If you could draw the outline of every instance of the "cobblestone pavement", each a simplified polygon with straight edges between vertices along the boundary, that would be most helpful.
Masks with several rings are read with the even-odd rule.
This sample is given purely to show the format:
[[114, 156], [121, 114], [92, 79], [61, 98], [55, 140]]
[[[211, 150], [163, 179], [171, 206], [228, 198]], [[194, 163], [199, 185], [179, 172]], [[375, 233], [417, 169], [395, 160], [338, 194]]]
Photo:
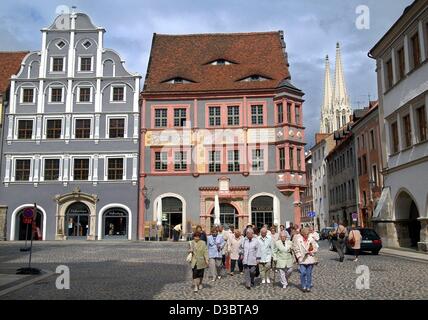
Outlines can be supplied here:
[[[185, 262], [187, 243], [127, 242], [37, 242], [33, 254], [34, 266], [55, 272], [57, 265], [67, 265], [70, 269], [71, 290], [57, 290], [55, 286], [56, 275], [0, 297], [0, 299], [176, 299], [180, 300], [201, 299], [335, 299], [428, 299], [428, 282], [427, 263], [386, 256], [362, 255], [358, 263], [351, 261], [352, 256], [347, 256], [344, 263], [339, 263], [336, 253], [328, 251], [326, 242], [321, 242], [321, 248], [318, 256], [320, 263], [314, 270], [314, 287], [311, 293], [303, 293], [298, 289], [299, 275], [297, 271], [292, 273], [289, 289], [282, 289], [278, 283], [274, 286], [260, 284], [260, 280], [256, 281], [256, 287], [249, 291], [243, 287], [243, 275], [227, 276], [215, 282], [205, 281], [205, 288], [196, 294], [192, 292], [190, 267]], [[0, 274], [2, 268], [23, 267], [28, 260], [28, 254], [19, 252], [22, 243], [0, 243]], [[358, 275], [355, 268], [359, 265], [367, 265], [370, 270], [370, 290], [357, 290], [355, 285]]]

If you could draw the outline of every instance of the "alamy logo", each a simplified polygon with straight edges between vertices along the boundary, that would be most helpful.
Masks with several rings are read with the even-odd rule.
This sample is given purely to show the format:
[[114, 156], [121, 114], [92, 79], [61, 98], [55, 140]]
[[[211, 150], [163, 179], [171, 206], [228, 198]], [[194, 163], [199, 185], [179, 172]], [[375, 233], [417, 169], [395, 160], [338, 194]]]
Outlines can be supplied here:
[[356, 269], [356, 274], [360, 275], [356, 278], [355, 286], [356, 284], [356, 289], [361, 290], [365, 290], [370, 289], [370, 271], [368, 266], [364, 265], [358, 265]]
[[59, 265], [56, 269], [55, 273], [59, 274], [59, 275], [56, 280], [55, 284], [57, 289], [59, 290], [63, 290], [66, 289], [66, 290], [70, 289], [70, 272], [69, 267], [68, 267], [64, 265]]
[[357, 18], [355, 22], [356, 27], [358, 30], [362, 30], [366, 29], [366, 30], [370, 29], [370, 10], [368, 6], [364, 5], [358, 5], [356, 9]]

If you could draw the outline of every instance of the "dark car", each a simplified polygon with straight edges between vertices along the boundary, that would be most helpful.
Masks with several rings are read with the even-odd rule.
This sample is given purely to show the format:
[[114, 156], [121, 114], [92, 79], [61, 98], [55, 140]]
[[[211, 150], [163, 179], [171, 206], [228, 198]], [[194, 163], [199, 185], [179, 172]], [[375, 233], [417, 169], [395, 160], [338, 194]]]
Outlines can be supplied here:
[[330, 232], [334, 230], [334, 228], [332, 227], [325, 227], [327, 228], [323, 228], [320, 233], [320, 240], [323, 240], [328, 239], [329, 235]]
[[[360, 231], [362, 237], [361, 244], [361, 250], [359, 251], [370, 251], [370, 252], [375, 255], [379, 255], [378, 254], [382, 247], [382, 241], [380, 237], [376, 232], [374, 229], [366, 228], [358, 228], [356, 229]], [[345, 249], [347, 254], [350, 254], [354, 251], [348, 242], [348, 237], [346, 237], [346, 249]], [[353, 231], [348, 231], [351, 232]]]

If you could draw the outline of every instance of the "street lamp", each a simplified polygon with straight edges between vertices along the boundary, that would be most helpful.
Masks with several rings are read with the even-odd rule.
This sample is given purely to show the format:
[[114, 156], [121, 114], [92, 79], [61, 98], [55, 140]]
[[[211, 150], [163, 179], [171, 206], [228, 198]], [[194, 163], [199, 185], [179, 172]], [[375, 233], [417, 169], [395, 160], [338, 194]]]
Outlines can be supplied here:
[[148, 189], [145, 185], [144, 187], [140, 189], [141, 192], [144, 198], [145, 208], [148, 209], [150, 205], [150, 199], [153, 189], [154, 188], [149, 187]]

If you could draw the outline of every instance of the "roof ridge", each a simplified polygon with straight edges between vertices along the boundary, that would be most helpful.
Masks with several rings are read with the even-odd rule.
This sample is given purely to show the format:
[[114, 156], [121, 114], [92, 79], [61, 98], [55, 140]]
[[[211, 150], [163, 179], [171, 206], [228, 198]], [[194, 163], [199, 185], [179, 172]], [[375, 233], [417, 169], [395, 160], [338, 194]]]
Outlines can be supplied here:
[[215, 33], [203, 33], [183, 34], [169, 34], [155, 33], [156, 36], [165, 36], [182, 37], [203, 36], [234, 36], [238, 35], [247, 36], [256, 35], [273, 34], [277, 34], [282, 31], [280, 30], [276, 30], [278, 31], [270, 31], [250, 32], [227, 32], [221, 33], [223, 32]]

